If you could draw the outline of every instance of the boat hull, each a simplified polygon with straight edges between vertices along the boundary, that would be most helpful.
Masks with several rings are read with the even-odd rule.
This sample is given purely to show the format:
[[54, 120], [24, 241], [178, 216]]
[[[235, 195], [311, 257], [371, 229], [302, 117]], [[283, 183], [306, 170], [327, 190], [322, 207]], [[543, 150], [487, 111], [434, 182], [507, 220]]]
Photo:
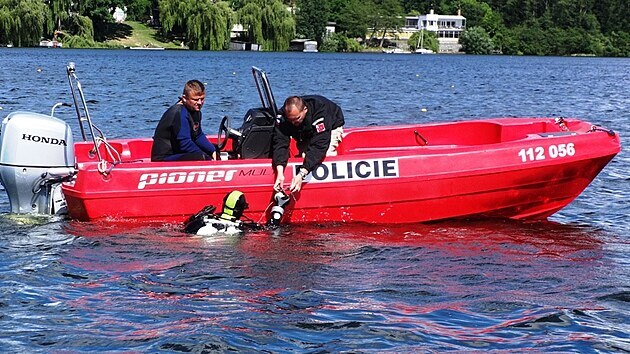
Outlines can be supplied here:
[[[468, 217], [485, 217], [519, 219], [545, 219], [574, 200], [620, 150], [619, 135], [602, 131], [589, 131], [590, 124], [575, 120], [569, 122], [570, 131], [563, 130], [551, 119], [507, 119], [397, 127], [377, 127], [348, 129], [338, 156], [330, 157], [307, 178], [301, 192], [294, 194], [283, 219], [285, 223], [334, 222], [406, 223]], [[245, 194], [250, 207], [244, 215], [257, 222], [266, 222], [272, 202], [274, 177], [270, 159], [199, 162], [147, 162], [150, 140], [119, 140], [119, 148], [124, 162], [116, 165], [107, 176], [98, 171], [97, 162], [87, 157], [87, 146], [76, 145], [79, 172], [74, 180], [62, 185], [70, 216], [80, 220], [121, 219], [173, 222], [181, 222], [207, 205], [221, 206], [223, 197], [233, 190], [240, 190]], [[291, 181], [302, 158], [291, 158], [285, 176], [286, 181]]]

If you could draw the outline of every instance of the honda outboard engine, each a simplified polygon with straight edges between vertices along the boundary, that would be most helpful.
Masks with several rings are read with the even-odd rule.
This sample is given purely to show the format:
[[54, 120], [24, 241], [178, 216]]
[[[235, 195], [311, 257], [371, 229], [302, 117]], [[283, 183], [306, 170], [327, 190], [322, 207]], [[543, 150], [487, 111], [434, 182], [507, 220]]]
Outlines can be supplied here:
[[66, 211], [65, 200], [61, 191], [61, 182], [70, 178], [74, 175], [75, 171], [74, 145], [71, 128], [64, 122], [54, 117], [30, 112], [15, 112], [10, 114], [3, 120], [0, 135], [0, 181], [3, 185], [8, 195], [12, 213], [62, 214]]

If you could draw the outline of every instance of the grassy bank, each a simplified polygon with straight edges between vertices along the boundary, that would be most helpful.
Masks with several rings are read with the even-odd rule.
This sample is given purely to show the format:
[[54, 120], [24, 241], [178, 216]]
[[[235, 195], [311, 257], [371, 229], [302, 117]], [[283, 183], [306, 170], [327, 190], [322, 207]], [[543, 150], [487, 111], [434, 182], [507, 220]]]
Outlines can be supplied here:
[[155, 48], [178, 49], [182, 49], [181, 44], [171, 42], [160, 36], [156, 29], [145, 25], [145, 24], [133, 21], [126, 21], [119, 24], [113, 24], [111, 29], [108, 31], [109, 35], [102, 41], [105, 46], [110, 47], [148, 47]]

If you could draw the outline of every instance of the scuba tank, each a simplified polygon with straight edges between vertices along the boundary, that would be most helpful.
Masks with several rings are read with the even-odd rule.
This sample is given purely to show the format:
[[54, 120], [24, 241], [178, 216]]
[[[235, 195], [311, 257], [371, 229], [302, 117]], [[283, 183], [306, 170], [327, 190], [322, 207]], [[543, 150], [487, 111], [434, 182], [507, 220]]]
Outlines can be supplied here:
[[198, 230], [206, 225], [205, 219], [209, 217], [214, 217], [214, 212], [216, 208], [212, 205], [208, 205], [198, 212], [190, 217], [186, 222], [184, 228], [184, 232], [192, 234], [196, 234]]
[[275, 204], [271, 210], [271, 216], [268, 222], [269, 226], [275, 227], [279, 226], [281, 220], [284, 214], [284, 207], [288, 204], [290, 200], [290, 196], [283, 191], [279, 191], [274, 194], [273, 200]]

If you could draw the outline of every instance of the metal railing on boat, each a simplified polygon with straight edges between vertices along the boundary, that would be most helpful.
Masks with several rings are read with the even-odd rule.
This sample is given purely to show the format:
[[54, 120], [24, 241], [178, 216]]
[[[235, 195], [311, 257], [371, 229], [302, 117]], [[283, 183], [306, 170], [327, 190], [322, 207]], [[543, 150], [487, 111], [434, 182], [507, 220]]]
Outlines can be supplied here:
[[[116, 165], [121, 162], [121, 158], [119, 152], [108, 143], [102, 130], [97, 127], [92, 121], [89, 112], [86, 99], [80, 82], [76, 74], [76, 67], [74, 62], [69, 62], [66, 68], [68, 80], [70, 87], [79, 124], [83, 141], [88, 142], [84, 125], [86, 121], [94, 148], [91, 152], [97, 156], [98, 160], [98, 171], [107, 176]], [[111, 159], [111, 163], [103, 157], [99, 149], [102, 144], [105, 148], [105, 150]], [[82, 113], [77, 100], [77, 94], [81, 101]], [[95, 129], [98, 133], [98, 137], [95, 133]]]

